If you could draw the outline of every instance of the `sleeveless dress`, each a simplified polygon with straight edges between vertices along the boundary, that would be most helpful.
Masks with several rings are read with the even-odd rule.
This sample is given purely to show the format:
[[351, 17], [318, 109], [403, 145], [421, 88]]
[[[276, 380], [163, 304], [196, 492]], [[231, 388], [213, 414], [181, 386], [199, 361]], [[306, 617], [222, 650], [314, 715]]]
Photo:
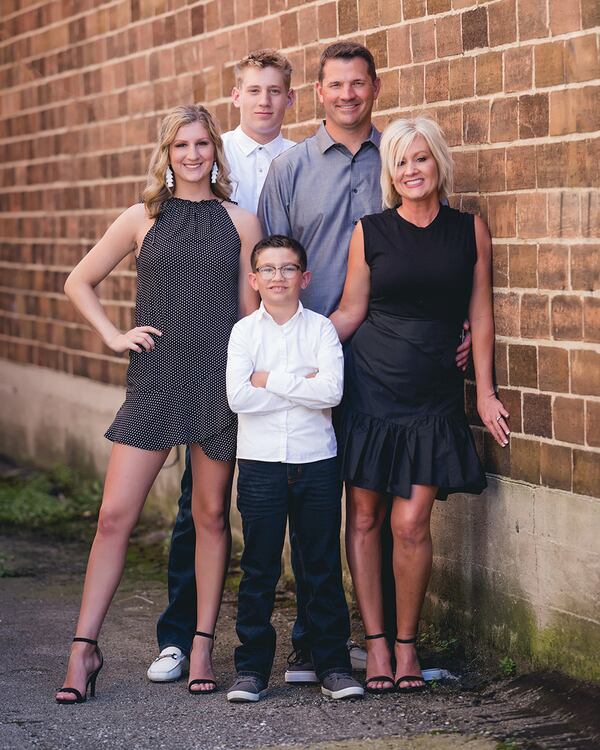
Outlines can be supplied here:
[[130, 352], [125, 401], [105, 435], [109, 440], [148, 450], [162, 450], [176, 445], [198, 443], [209, 458], [216, 460], [234, 460], [236, 445], [237, 419], [228, 407], [225, 379], [228, 339], [238, 316], [238, 289], [240, 238], [225, 207], [216, 199], [196, 202], [173, 197], [165, 202], [153, 226], [145, 236], [136, 264], [137, 269], [136, 326], [150, 325], [162, 331], [162, 336], [153, 336], [156, 345], [153, 351]]
[[455, 365], [455, 355], [470, 300], [476, 252], [474, 217], [443, 205], [429, 227], [421, 228], [405, 220], [393, 209], [364, 217], [362, 221], [366, 262], [370, 266], [371, 282], [368, 316], [352, 339], [347, 352], [345, 392], [341, 416], [339, 448], [343, 478], [351, 485], [409, 498], [412, 484], [438, 485], [438, 500], [453, 492], [480, 493], [487, 485], [464, 410], [463, 374]]

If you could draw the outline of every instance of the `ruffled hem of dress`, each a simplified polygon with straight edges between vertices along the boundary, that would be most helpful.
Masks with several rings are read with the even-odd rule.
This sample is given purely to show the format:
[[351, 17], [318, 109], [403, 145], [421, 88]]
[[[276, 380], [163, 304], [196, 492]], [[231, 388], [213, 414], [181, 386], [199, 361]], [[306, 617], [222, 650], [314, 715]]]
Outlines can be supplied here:
[[485, 474], [477, 453], [472, 433], [464, 415], [446, 417], [425, 415], [413, 418], [404, 424], [345, 409], [342, 417], [339, 434], [339, 455], [343, 479], [356, 486], [402, 497], [409, 497], [413, 483], [438, 486], [437, 500], [445, 500], [448, 494], [461, 492], [479, 495], [487, 486]]
[[[117, 413], [114, 420], [103, 436], [111, 441], [147, 450], [164, 450], [179, 445], [199, 444], [210, 458], [217, 460], [233, 460], [235, 456], [235, 447], [237, 432], [237, 416], [224, 404], [219, 407], [212, 402], [207, 410], [191, 396], [186, 404], [174, 403], [169, 394], [154, 393], [150, 399], [146, 393], [127, 392], [126, 400]], [[228, 431], [232, 432], [230, 449], [226, 449], [219, 440]], [[215, 447], [215, 442], [219, 442], [219, 448]]]

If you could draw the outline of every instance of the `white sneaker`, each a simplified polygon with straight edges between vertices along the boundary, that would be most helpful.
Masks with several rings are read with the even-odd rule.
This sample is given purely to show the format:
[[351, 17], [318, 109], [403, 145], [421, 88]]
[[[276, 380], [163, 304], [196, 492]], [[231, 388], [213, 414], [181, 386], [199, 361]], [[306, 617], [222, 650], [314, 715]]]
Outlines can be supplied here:
[[159, 655], [151, 664], [147, 672], [148, 679], [154, 682], [168, 682], [177, 680], [181, 677], [183, 673], [189, 671], [189, 660], [177, 646], [169, 646], [162, 650]]

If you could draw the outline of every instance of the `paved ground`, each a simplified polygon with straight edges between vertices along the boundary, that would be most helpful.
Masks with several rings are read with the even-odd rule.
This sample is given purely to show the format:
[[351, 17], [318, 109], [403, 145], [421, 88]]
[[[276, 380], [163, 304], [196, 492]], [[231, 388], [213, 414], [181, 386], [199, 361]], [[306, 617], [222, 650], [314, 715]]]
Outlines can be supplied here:
[[[455, 750], [512, 750], [518, 748], [575, 748], [582, 750], [600, 747], [600, 728], [595, 717], [599, 693], [592, 688], [546, 676], [528, 676], [469, 690], [462, 684], [438, 688], [425, 695], [369, 697], [362, 701], [331, 702], [322, 697], [317, 687], [287, 687], [282, 681], [293, 609], [283, 603], [279, 605], [274, 620], [281, 638], [269, 698], [256, 705], [229, 705], [223, 691], [213, 696], [194, 697], [187, 694], [185, 683], [158, 685], [146, 681], [145, 670], [155, 654], [154, 631], [156, 618], [166, 598], [163, 584], [125, 577], [100, 639], [107, 663], [98, 680], [98, 698], [77, 706], [58, 706], [53, 699], [54, 690], [59, 687], [78, 605], [85, 551], [79, 547], [0, 537], [0, 561], [17, 576], [0, 578], [0, 749], [113, 748], [141, 749], [264, 750], [285, 746], [307, 750]], [[233, 596], [228, 594], [219, 620], [215, 665], [221, 687], [226, 687], [233, 678], [232, 650], [235, 644]]]

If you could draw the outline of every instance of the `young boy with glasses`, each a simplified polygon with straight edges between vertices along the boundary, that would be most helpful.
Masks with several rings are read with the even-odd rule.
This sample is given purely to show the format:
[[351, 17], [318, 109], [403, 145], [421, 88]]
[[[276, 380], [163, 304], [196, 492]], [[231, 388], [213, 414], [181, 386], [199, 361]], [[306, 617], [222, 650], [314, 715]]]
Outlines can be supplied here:
[[273, 235], [257, 243], [251, 257], [250, 285], [262, 296], [261, 308], [234, 325], [229, 344], [227, 370], [227, 393], [231, 409], [238, 414], [238, 506], [242, 519], [244, 546], [236, 628], [241, 644], [235, 651], [237, 678], [226, 696], [230, 702], [255, 702], [265, 695], [275, 652], [275, 632], [271, 620], [288, 517], [294, 525], [301, 565], [309, 595], [306, 610], [309, 631], [307, 642], [324, 695], [336, 699], [363, 696], [363, 688], [352, 678], [350, 660], [346, 644], [349, 634], [349, 617], [343, 590], [340, 554], [340, 483], [336, 457], [337, 447], [331, 420], [331, 409], [341, 401], [343, 386], [343, 353], [335, 329], [327, 318], [304, 308], [298, 298], [310, 281], [304, 247], [289, 237]]

